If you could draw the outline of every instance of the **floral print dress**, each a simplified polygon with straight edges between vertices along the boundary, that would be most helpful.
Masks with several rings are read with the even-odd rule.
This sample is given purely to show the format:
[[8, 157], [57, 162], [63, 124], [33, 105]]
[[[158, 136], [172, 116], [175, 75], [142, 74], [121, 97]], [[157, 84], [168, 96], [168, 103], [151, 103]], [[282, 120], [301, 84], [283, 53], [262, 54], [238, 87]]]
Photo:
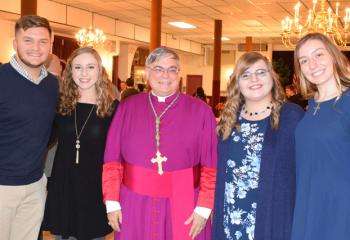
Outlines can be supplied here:
[[261, 156], [265, 130], [268, 122], [268, 118], [257, 121], [249, 121], [239, 117], [241, 125], [239, 133], [235, 129], [228, 140], [230, 143], [229, 158], [226, 163], [225, 180], [224, 213], [224, 229], [227, 240], [254, 240], [254, 236], [257, 202], [257, 194], [259, 179]]

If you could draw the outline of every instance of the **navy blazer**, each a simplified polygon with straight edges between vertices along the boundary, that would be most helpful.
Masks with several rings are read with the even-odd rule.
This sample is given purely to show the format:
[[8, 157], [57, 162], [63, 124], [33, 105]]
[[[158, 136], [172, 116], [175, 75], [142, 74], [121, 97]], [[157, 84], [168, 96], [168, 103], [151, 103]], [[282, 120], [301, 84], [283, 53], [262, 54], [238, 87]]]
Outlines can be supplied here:
[[[272, 129], [270, 124], [267, 125], [262, 152], [258, 193], [255, 232], [255, 236], [254, 240], [290, 240], [295, 198], [295, 139], [294, 132], [297, 124], [303, 116], [304, 112], [299, 106], [290, 103], [286, 103], [281, 107], [278, 129]], [[218, 163], [214, 209], [213, 230], [212, 232], [213, 240], [222, 240], [226, 239], [223, 226], [224, 192], [225, 194], [225, 179], [226, 161], [229, 159], [227, 145], [229, 140], [223, 141], [221, 137], [219, 140], [218, 151], [219, 156]]]

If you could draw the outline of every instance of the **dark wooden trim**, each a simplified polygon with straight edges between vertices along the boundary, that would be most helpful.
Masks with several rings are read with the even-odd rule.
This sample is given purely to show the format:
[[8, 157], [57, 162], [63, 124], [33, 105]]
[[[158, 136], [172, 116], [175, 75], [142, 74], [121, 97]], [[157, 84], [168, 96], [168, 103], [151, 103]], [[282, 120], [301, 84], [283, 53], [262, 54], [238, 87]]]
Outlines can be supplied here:
[[222, 27], [222, 20], [215, 20], [214, 39], [214, 54], [213, 69], [213, 73], [212, 94], [212, 107], [215, 115], [218, 116], [218, 112], [215, 108], [215, 107], [220, 101], [220, 86], [221, 66], [221, 47]]

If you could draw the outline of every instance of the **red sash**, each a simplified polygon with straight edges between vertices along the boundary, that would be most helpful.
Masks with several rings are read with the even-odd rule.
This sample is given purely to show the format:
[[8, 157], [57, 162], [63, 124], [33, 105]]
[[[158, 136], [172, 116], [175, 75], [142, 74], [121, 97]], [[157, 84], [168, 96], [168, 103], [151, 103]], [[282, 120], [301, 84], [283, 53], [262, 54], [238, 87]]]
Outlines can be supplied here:
[[193, 212], [195, 206], [194, 199], [194, 189], [199, 186], [200, 172], [200, 168], [198, 165], [194, 167], [170, 172], [165, 172], [160, 176], [156, 170], [141, 167], [125, 162], [124, 165], [123, 183], [130, 190], [139, 194], [155, 197], [164, 197], [170, 199], [172, 223], [172, 234], [174, 240], [190, 240], [189, 233], [191, 225], [184, 225], [184, 223], [190, 216]]

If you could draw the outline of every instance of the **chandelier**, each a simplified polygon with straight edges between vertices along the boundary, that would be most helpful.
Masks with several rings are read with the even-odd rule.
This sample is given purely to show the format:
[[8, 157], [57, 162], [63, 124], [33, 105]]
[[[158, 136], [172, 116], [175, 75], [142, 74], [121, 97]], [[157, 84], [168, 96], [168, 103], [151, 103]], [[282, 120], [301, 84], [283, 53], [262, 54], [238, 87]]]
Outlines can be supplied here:
[[85, 28], [79, 30], [78, 33], [76, 33], [75, 37], [79, 46], [82, 47], [96, 47], [104, 43], [106, 39], [106, 37], [103, 31], [99, 29], [95, 28], [94, 32], [91, 26], [87, 31]]
[[346, 8], [345, 15], [342, 19], [339, 15], [339, 2], [336, 3], [335, 12], [330, 6], [327, 11], [325, 7], [326, 0], [320, 0], [320, 9], [316, 12], [317, 0], [313, 0], [313, 4], [312, 9], [308, 9], [308, 15], [302, 24], [302, 17], [300, 13], [300, 9], [301, 5], [299, 1], [294, 8], [294, 18], [292, 19], [288, 17], [282, 20], [281, 24], [282, 28], [282, 34], [281, 32], [282, 41], [285, 46], [289, 48], [294, 48], [297, 40], [304, 35], [311, 32], [318, 32], [322, 33], [326, 35], [337, 45], [341, 47], [346, 47], [349, 42], [350, 12], [350, 8]]

